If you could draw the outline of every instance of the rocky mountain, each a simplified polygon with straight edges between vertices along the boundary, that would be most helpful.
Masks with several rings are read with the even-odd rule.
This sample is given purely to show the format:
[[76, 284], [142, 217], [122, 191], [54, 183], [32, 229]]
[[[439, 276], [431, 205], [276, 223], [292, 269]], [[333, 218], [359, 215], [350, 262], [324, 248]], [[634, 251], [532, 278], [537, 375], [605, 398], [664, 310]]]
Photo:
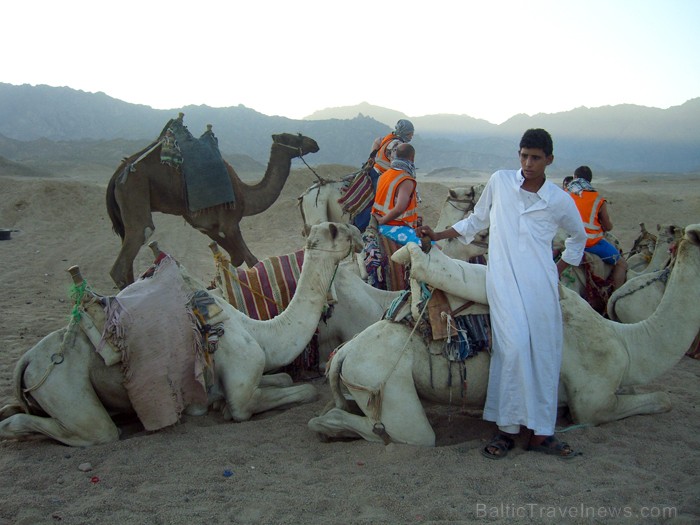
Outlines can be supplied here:
[[205, 131], [207, 124], [212, 124], [223, 155], [241, 170], [262, 171], [267, 164], [272, 134], [282, 132], [301, 133], [318, 140], [320, 151], [304, 159], [312, 165], [337, 164], [359, 167], [366, 158], [373, 139], [388, 132], [399, 118], [410, 118], [416, 127], [415, 144], [419, 173], [426, 174], [434, 170], [451, 168], [476, 171], [492, 171], [499, 168], [517, 166], [517, 143], [525, 128], [544, 127], [552, 133], [555, 141], [556, 171], [567, 172], [582, 164], [589, 164], [595, 171], [700, 172], [700, 97], [664, 110], [633, 105], [623, 105], [576, 109], [555, 114], [517, 115], [499, 125], [464, 115], [435, 115], [412, 117], [397, 111], [367, 104], [320, 110], [302, 120], [265, 115], [244, 106], [214, 108], [202, 105], [164, 110], [123, 102], [102, 93], [90, 93], [65, 87], [0, 84], [0, 156], [12, 162], [29, 164], [86, 161], [115, 167], [122, 158], [139, 150], [157, 137], [168, 120], [183, 112], [188, 129], [197, 136]]

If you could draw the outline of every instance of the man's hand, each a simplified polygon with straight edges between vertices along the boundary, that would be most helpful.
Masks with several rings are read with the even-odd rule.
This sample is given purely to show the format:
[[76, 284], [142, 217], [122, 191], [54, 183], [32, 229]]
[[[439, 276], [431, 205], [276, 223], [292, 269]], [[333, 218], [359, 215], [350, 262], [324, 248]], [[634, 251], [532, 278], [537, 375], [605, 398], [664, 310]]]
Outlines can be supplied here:
[[420, 238], [427, 236], [432, 240], [435, 241], [436, 239], [436, 235], [432, 228], [429, 226], [419, 226], [419, 227], [415, 229], [416, 235]]

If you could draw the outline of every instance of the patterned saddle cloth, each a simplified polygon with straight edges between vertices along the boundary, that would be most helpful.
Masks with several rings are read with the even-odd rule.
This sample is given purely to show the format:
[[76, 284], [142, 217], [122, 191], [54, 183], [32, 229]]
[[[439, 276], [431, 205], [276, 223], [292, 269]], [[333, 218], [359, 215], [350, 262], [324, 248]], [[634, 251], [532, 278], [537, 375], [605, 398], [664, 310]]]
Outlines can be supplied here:
[[[304, 250], [299, 250], [294, 253], [273, 257], [260, 261], [250, 269], [237, 268], [224, 258], [215, 258], [217, 267], [216, 283], [225, 293], [230, 304], [253, 319], [264, 320], [272, 319], [284, 311], [291, 301], [296, 290], [301, 273], [304, 257]], [[297, 378], [307, 372], [318, 372], [319, 363], [318, 334], [314, 334], [309, 344], [298, 358], [282, 370]], [[330, 315], [329, 309], [321, 319], [327, 319]]]

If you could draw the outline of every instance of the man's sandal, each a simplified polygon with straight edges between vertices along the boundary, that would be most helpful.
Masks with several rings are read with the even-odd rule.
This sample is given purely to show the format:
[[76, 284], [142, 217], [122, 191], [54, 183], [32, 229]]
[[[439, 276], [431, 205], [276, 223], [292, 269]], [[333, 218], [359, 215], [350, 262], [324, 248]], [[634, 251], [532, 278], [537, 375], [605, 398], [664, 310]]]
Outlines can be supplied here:
[[485, 457], [491, 459], [501, 459], [506, 457], [509, 450], [513, 449], [514, 445], [514, 440], [508, 436], [502, 433], [497, 433], [489, 442], [487, 445], [480, 450], [481, 454]]
[[582, 453], [572, 449], [572, 447], [565, 442], [559, 440], [554, 436], [547, 436], [541, 444], [535, 446], [529, 445], [527, 450], [556, 456], [562, 459], [570, 459], [574, 457], [582, 455]]

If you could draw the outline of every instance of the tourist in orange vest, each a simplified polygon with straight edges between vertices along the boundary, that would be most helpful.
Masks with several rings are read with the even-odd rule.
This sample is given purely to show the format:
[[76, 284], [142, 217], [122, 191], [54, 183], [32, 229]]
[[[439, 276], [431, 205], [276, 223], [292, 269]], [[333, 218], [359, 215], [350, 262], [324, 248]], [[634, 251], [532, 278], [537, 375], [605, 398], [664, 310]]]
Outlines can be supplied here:
[[603, 262], [614, 266], [612, 272], [612, 284], [614, 291], [626, 281], [627, 263], [617, 248], [604, 238], [605, 232], [612, 230], [613, 226], [605, 199], [591, 186], [592, 172], [588, 166], [579, 166], [574, 173], [574, 179], [567, 185], [566, 190], [573, 198], [583, 221], [587, 236], [585, 251], [599, 256]]
[[397, 123], [394, 130], [385, 136], [377, 138], [372, 145], [369, 161], [372, 165], [370, 172], [370, 176], [375, 186], [378, 179], [385, 171], [391, 167], [391, 163], [395, 156], [396, 148], [403, 143], [408, 143], [412, 140], [414, 133], [414, 125], [408, 120], [404, 119], [400, 119]]
[[372, 208], [372, 214], [377, 220], [381, 234], [403, 245], [410, 241], [420, 243], [415, 231], [419, 223], [417, 209], [418, 200], [416, 192], [415, 165], [414, 167], [415, 150], [411, 144], [403, 143], [396, 148], [395, 157], [391, 164], [390, 168], [381, 175], [378, 181], [374, 204]]
[[[382, 173], [391, 167], [391, 163], [395, 155], [396, 148], [403, 143], [408, 143], [412, 140], [414, 132], [414, 125], [408, 120], [404, 119], [400, 119], [397, 123], [394, 130], [383, 137], [379, 137], [374, 141], [370, 155], [363, 168], [370, 178], [373, 191], [376, 192], [377, 182]], [[371, 208], [369, 205], [366, 209], [357, 214], [354, 220], [354, 224], [363, 232], [370, 221], [371, 213]]]

